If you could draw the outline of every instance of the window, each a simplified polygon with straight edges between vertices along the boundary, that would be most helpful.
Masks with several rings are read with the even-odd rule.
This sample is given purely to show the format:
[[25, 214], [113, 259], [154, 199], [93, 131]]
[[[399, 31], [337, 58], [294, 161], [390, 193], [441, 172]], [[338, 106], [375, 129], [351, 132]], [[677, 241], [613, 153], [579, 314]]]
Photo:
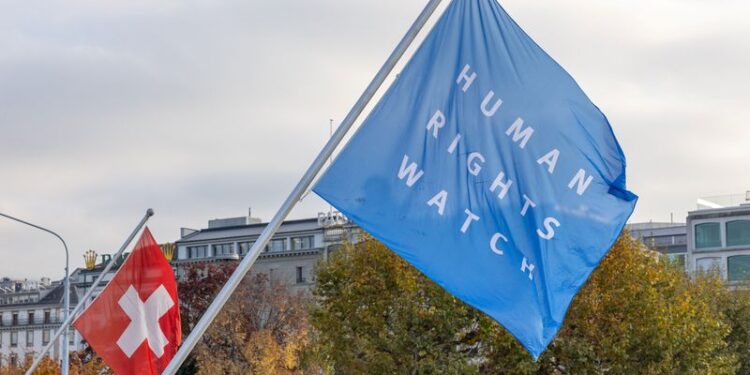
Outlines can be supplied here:
[[313, 236], [306, 236], [302, 237], [295, 237], [291, 239], [292, 245], [292, 250], [300, 250], [309, 249], [313, 248], [314, 238]]
[[697, 249], [721, 247], [720, 223], [704, 223], [695, 225], [695, 245]]
[[46, 324], [50, 324], [51, 322], [51, 311], [49, 310], [45, 310], [44, 313], [44, 319], [43, 323]]
[[43, 330], [43, 338], [42, 336], [43, 345], [47, 345], [49, 343], [51, 335], [51, 332], [52, 331], [44, 329], [46, 330]]
[[12, 325], [14, 326], [18, 325], [18, 312], [13, 312], [12, 315]]
[[696, 267], [698, 271], [707, 272], [721, 272], [721, 258], [717, 257], [707, 257], [703, 258], [697, 259], [696, 263]]
[[672, 236], [655, 236], [647, 239], [644, 239], [647, 244], [652, 247], [657, 247], [655, 248], [663, 247], [674, 244], [674, 237]]
[[297, 268], [296, 266], [296, 283], [298, 284], [305, 283], [306, 281], [303, 274], [303, 268], [302, 266], [298, 266]]
[[668, 254], [668, 257], [671, 262], [683, 269], [685, 268], [686, 260], [686, 254], [682, 253], [674, 253], [672, 254]]
[[32, 347], [34, 343], [34, 331], [32, 330], [27, 330], [26, 333], [26, 346], [28, 347]]
[[229, 255], [234, 255], [235, 253], [233, 245], [234, 244], [228, 243], [224, 244], [222, 244], [212, 245], [213, 254], [214, 256]]
[[750, 245], [750, 220], [737, 220], [733, 221], [726, 222], [726, 238], [727, 246], [733, 246]]
[[269, 243], [267, 249], [267, 251], [272, 252], [278, 252], [287, 250], [286, 245], [286, 239], [282, 238], [283, 239], [272, 239]]
[[70, 330], [68, 333], [69, 345], [74, 345], [75, 343], [75, 332], [74, 330]]
[[10, 335], [10, 346], [12, 347], [16, 347], [18, 342], [18, 332], [16, 331], [12, 331]]
[[350, 241], [353, 243], [357, 243], [361, 241], [363, 237], [361, 230], [357, 229], [352, 229], [350, 232]]
[[207, 246], [203, 245], [205, 246], [194, 246], [186, 248], [188, 249], [189, 257], [193, 259], [206, 258], [207, 256]]
[[728, 257], [727, 261], [728, 281], [746, 281], [750, 280], [750, 255], [739, 255], [737, 256], [732, 256]]
[[252, 247], [254, 243], [254, 241], [250, 241], [252, 242], [242, 242], [238, 244], [240, 253], [240, 255], [246, 255]]
[[30, 324], [30, 325], [35, 323], [35, 316], [34, 311], [29, 311], [28, 314], [28, 324]]

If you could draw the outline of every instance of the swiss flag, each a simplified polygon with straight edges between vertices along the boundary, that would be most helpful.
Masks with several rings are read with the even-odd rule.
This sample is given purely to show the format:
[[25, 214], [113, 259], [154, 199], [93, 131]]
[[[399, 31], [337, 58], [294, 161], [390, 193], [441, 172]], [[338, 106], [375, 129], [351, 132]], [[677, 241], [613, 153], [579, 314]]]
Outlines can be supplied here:
[[81, 314], [73, 324], [93, 349], [116, 374], [161, 374], [174, 355], [181, 341], [181, 326], [176, 283], [173, 271], [147, 227], [132, 252], [127, 258], [113, 278], [101, 293]]

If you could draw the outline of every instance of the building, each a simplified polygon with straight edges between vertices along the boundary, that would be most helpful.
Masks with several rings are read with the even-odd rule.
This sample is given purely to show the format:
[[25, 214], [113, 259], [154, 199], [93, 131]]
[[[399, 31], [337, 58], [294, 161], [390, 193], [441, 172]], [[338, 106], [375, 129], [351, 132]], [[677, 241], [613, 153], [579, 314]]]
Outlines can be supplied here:
[[[59, 328], [63, 320], [64, 288], [62, 281], [52, 283], [46, 278], [41, 281], [16, 281], [4, 278], [0, 283], [0, 359], [3, 365], [21, 365], [26, 357], [40, 351], [49, 343], [50, 339]], [[78, 350], [80, 345], [74, 330], [71, 328], [69, 336], [70, 351]], [[59, 342], [51, 350], [51, 357], [58, 359], [61, 348]], [[74, 307], [78, 300], [75, 291], [71, 289], [70, 302]]]
[[648, 222], [628, 224], [626, 227], [630, 232], [631, 236], [641, 241], [644, 245], [665, 255], [682, 266], [686, 268], [688, 251], [687, 244], [687, 226], [683, 223], [673, 223]]
[[749, 193], [746, 202], [736, 206], [696, 210], [688, 213], [687, 222], [688, 256], [688, 270], [693, 272], [713, 270], [720, 272], [723, 278], [730, 283], [737, 283], [750, 281], [750, 195]]
[[[42, 351], [63, 322], [64, 292], [63, 280], [51, 282], [49, 278], [44, 278], [40, 281], [26, 280], [12, 280], [4, 277], [0, 282], [0, 358], [2, 365], [21, 365], [27, 357]], [[89, 251], [85, 268], [77, 268], [70, 275], [70, 307], [72, 311], [112, 257], [106, 254], [98, 256]], [[83, 349], [85, 345], [77, 331], [71, 327], [68, 332], [69, 352], [74, 352]], [[106, 276], [90, 299], [89, 303], [99, 294], [109, 280], [113, 277], [121, 262], [118, 262]], [[48, 355], [55, 359], [60, 360], [61, 347], [59, 343], [54, 345]], [[97, 259], [101, 259], [101, 263], [96, 263]]]
[[[335, 212], [320, 213], [317, 218], [284, 221], [252, 268], [252, 272], [266, 272], [272, 280], [281, 282], [289, 286], [293, 290], [308, 290], [313, 282], [313, 269], [318, 261], [327, 259], [329, 254], [340, 246], [343, 241], [358, 242], [361, 237], [361, 230], [340, 214]], [[195, 263], [238, 261], [246, 255], [267, 224], [255, 218], [248, 216], [233, 218], [210, 220], [208, 228], [200, 230], [181, 229], [181, 237], [176, 243], [176, 253], [172, 263], [176, 268], [178, 277], [184, 274], [185, 267]]]
[[[94, 281], [99, 277], [106, 266], [112, 260], [112, 255], [108, 254], [96, 254], [94, 251], [90, 250], [84, 255], [86, 264], [84, 268], [77, 268], [71, 273], [70, 280], [71, 287], [77, 295], [78, 299], [82, 298], [89, 290], [93, 285]], [[90, 304], [101, 292], [110, 280], [112, 279], [116, 272], [127, 257], [128, 253], [125, 253], [113, 266], [96, 288], [86, 305]], [[71, 309], [76, 306], [71, 303]]]

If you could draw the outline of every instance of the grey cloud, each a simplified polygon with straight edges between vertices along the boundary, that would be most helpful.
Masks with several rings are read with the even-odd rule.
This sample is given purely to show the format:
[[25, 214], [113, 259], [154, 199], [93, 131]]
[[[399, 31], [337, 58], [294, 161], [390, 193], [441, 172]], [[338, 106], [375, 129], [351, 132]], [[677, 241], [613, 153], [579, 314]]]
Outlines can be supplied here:
[[[68, 238], [78, 266], [84, 249], [114, 250], [148, 206], [158, 211], [150, 224], [159, 241], [175, 240], [180, 226], [201, 227], [212, 217], [242, 215], [251, 204], [258, 216], [268, 219], [328, 137], [328, 118], [341, 120], [423, 6], [425, 1], [200, 1], [30, 2], [0, 5], [0, 196], [0, 209], [53, 226]], [[670, 212], [687, 212], [697, 196], [735, 192], [749, 188], [750, 171], [736, 166], [750, 159], [750, 132], [746, 132], [749, 43], [745, 38], [750, 28], [743, 18], [750, 6], [741, 1], [728, 1], [716, 8], [715, 2], [694, 0], [534, 2], [509, 0], [502, 4], [539, 44], [566, 68], [610, 119], [628, 157], [631, 188], [642, 196], [634, 220], [665, 219]], [[0, 250], [13, 255], [9, 264], [0, 264], [0, 275], [39, 277], [43, 275], [61, 276], [53, 241], [0, 220]], [[293, 216], [310, 216], [327, 206], [311, 193]]]

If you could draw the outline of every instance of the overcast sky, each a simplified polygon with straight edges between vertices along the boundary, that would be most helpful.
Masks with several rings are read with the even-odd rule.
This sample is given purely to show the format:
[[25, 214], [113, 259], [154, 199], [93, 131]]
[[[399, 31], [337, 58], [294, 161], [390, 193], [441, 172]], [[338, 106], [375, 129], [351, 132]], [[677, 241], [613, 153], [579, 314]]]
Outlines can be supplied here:
[[[101, 253], [115, 252], [149, 206], [157, 212], [149, 224], [159, 242], [178, 240], [180, 227], [204, 228], [210, 218], [245, 215], [251, 205], [255, 216], [268, 220], [327, 139], [330, 117], [340, 122], [427, 0], [167, 1], [44, 1], [0, 2], [0, 210], [57, 230], [71, 246], [71, 268], [83, 266], [82, 253], [89, 248]], [[669, 221], [671, 212], [681, 222], [698, 197], [750, 191], [750, 82], [750, 3], [744, 0], [569, 0], [507, 0], [500, 2], [514, 18], [554, 59], [567, 69], [610, 120], [628, 159], [628, 187], [642, 197], [631, 221]], [[59, 243], [51, 236], [3, 219], [0, 223], [0, 276], [61, 278], [64, 258]], [[291, 217], [312, 217], [326, 205], [311, 193]]]

